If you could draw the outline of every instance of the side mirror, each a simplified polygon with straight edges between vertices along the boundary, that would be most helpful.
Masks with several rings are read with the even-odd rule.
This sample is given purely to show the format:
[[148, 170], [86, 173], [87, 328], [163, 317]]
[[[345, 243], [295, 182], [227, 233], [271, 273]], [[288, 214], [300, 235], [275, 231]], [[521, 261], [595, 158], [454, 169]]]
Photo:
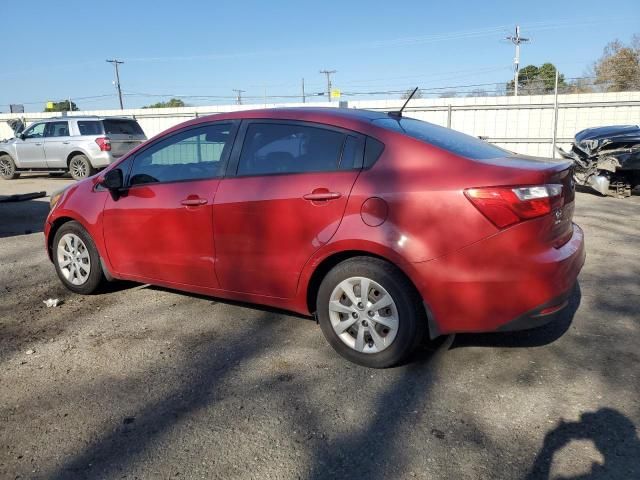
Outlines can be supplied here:
[[111, 191], [116, 191], [122, 189], [124, 185], [123, 173], [120, 168], [116, 168], [108, 171], [105, 175], [102, 183], [104, 187]]
[[19, 133], [15, 135], [17, 136], [16, 137], [20, 139], [20, 140], [24, 140], [25, 138], [25, 137], [24, 133]]

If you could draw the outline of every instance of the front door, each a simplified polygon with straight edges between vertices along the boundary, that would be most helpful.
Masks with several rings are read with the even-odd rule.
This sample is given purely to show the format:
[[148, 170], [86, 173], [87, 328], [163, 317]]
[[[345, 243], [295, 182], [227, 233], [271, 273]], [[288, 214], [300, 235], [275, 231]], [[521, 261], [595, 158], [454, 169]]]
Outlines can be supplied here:
[[22, 138], [17, 139], [15, 145], [19, 168], [47, 168], [44, 147], [44, 134], [46, 123], [36, 123], [27, 128], [23, 134]]
[[214, 204], [214, 228], [216, 248], [216, 272], [222, 288], [226, 290], [274, 297], [289, 298], [295, 295], [299, 276], [305, 263], [315, 251], [330, 240], [340, 224], [351, 189], [358, 174], [362, 157], [362, 138], [355, 134], [307, 123], [259, 120], [244, 122], [239, 137], [244, 139], [242, 146], [237, 142], [230, 166], [234, 175], [221, 181]]
[[119, 198], [109, 197], [105, 203], [103, 225], [107, 253], [115, 272], [127, 278], [168, 283], [216, 288], [218, 284], [214, 269], [214, 249], [212, 219], [212, 207], [228, 152], [232, 144], [235, 128], [230, 122], [188, 128], [156, 142], [121, 164], [126, 171], [130, 162], [130, 172], [125, 172], [125, 182], [128, 188]]

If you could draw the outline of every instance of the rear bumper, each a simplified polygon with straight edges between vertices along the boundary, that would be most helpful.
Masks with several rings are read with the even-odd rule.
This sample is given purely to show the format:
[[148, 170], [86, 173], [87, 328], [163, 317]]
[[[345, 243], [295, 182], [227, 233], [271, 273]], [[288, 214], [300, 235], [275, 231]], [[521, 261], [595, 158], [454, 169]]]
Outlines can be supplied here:
[[414, 281], [423, 297], [429, 318], [431, 337], [449, 333], [507, 331], [534, 328], [553, 320], [555, 314], [565, 306], [585, 260], [584, 236], [581, 228], [574, 224], [573, 233], [569, 241], [560, 247], [532, 248], [530, 244], [517, 242], [518, 235], [529, 235], [531, 226], [520, 231], [503, 232], [449, 255], [431, 261], [413, 265], [418, 276]]

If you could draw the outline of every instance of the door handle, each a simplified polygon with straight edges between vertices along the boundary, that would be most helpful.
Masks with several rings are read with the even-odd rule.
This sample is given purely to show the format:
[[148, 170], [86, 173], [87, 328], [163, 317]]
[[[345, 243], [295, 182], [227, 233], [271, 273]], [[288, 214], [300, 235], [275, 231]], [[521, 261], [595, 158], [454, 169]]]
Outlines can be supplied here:
[[188, 198], [181, 201], [181, 204], [185, 206], [197, 206], [204, 205], [208, 203], [207, 199], [201, 198]]
[[62, 143], [66, 145], [70, 143], [69, 141], [63, 141]]
[[306, 194], [302, 197], [306, 200], [313, 201], [325, 201], [337, 199], [341, 197], [341, 192], [314, 192]]
[[36, 146], [40, 146], [43, 144], [40, 142], [35, 143]]

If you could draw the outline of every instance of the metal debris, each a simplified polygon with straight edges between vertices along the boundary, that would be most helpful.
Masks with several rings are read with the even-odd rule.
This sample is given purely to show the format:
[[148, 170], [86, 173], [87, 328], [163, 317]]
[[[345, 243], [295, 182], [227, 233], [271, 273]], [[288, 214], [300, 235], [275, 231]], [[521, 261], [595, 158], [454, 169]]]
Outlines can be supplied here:
[[630, 196], [633, 189], [640, 186], [640, 125], [625, 125], [623, 126], [610, 126], [586, 129], [579, 132], [575, 135], [574, 142], [569, 153], [557, 147], [558, 151], [563, 157], [574, 161], [574, 178], [577, 184], [590, 187], [601, 194], [621, 198]]

